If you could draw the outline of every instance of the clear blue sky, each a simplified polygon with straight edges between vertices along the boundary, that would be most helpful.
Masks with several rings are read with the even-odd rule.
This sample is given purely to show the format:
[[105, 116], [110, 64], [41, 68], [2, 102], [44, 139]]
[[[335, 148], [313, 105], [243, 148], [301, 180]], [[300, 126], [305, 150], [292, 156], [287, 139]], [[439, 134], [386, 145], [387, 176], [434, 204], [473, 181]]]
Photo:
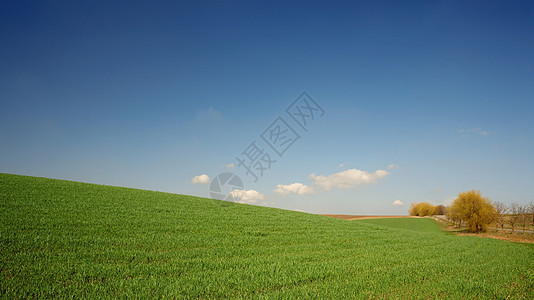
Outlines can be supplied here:
[[[534, 5], [529, 1], [373, 1], [365, 2], [209, 1], [169, 2], [112, 1], [1, 1], [0, 6], [0, 172], [38, 176], [181, 193], [207, 197], [209, 184], [192, 183], [193, 177], [205, 174], [210, 178], [229, 170], [243, 179], [250, 201], [256, 204], [321, 213], [372, 214], [405, 214], [411, 202], [447, 203], [460, 192], [475, 188], [495, 201], [527, 203], [534, 200]], [[309, 124], [308, 133], [292, 125], [301, 137], [256, 183], [235, 160], [253, 141], [261, 142], [260, 134], [279, 116], [288, 117], [284, 110], [305, 90], [326, 112]], [[392, 205], [397, 199], [405, 205]]]

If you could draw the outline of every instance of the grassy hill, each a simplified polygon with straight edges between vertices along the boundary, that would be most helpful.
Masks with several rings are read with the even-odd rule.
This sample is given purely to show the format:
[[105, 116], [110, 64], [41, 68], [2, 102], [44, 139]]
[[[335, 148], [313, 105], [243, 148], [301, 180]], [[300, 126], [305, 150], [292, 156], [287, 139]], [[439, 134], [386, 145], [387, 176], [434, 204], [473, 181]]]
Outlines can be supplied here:
[[531, 298], [534, 293], [534, 250], [533, 246], [489, 239], [448, 235], [441, 232], [431, 220], [415, 219], [350, 221], [284, 210], [223, 202], [197, 197], [23, 176], [0, 174], [0, 295], [5, 298], [66, 297], [114, 298], [118, 297], [159, 298], [248, 298], [252, 297], [357, 298], [401, 297], [418, 298]]

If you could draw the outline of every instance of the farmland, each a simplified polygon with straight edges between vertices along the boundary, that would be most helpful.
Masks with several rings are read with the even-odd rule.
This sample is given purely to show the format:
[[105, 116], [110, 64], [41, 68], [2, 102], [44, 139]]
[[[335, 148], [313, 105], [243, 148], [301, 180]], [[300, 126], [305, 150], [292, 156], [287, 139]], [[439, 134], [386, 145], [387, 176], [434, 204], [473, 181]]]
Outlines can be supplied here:
[[431, 219], [372, 219], [351, 221], [285, 210], [224, 202], [190, 196], [6, 174], [0, 174], [0, 295], [4, 298], [52, 297], [67, 298], [89, 297], [94, 298], [252, 298], [257, 297], [348, 298], [376, 298], [391, 297], [414, 298], [531, 298], [534, 293], [534, 245], [467, 236], [458, 236], [445, 233]]
[[434, 220], [426, 218], [422, 219], [406, 218], [407, 219], [391, 218], [381, 218], [379, 219], [368, 219], [358, 220], [357, 222], [365, 223], [391, 227], [391, 228], [402, 229], [413, 231], [422, 232], [427, 232], [439, 234], [442, 234], [442, 231], [439, 226]]

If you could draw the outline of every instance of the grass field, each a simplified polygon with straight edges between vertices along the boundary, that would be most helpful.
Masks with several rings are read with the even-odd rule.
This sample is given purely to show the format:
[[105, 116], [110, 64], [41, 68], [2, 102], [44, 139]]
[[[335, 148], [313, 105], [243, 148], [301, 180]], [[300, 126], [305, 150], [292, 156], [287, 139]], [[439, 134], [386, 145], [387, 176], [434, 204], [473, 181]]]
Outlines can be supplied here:
[[435, 233], [440, 234], [444, 234], [438, 223], [432, 219], [426, 218], [380, 218], [378, 219], [368, 219], [356, 220], [356, 222], [360, 222], [364, 223], [390, 227], [391, 228], [403, 229], [412, 231], [423, 232]]
[[230, 203], [214, 204], [213, 200], [165, 193], [4, 174], [0, 174], [0, 293], [3, 298], [118, 298], [252, 298], [385, 298], [531, 298], [534, 294], [534, 248], [530, 245], [483, 238], [458, 236], [443, 233], [431, 219], [387, 219], [351, 221], [284, 210]]

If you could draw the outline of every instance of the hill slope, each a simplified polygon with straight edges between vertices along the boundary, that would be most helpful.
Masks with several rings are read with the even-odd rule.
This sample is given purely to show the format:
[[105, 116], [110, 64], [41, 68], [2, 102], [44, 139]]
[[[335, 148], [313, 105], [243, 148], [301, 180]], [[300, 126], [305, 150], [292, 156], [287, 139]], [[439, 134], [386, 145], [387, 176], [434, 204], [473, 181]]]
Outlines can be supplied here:
[[204, 198], [23, 176], [0, 174], [0, 294], [6, 298], [21, 297], [155, 297], [201, 298], [280, 297], [407, 297], [424, 298], [435, 297], [530, 298], [534, 292], [534, 249], [529, 246], [482, 238], [450, 236], [432, 230], [428, 232], [400, 229], [367, 222], [355, 222], [296, 212], [216, 201]]

